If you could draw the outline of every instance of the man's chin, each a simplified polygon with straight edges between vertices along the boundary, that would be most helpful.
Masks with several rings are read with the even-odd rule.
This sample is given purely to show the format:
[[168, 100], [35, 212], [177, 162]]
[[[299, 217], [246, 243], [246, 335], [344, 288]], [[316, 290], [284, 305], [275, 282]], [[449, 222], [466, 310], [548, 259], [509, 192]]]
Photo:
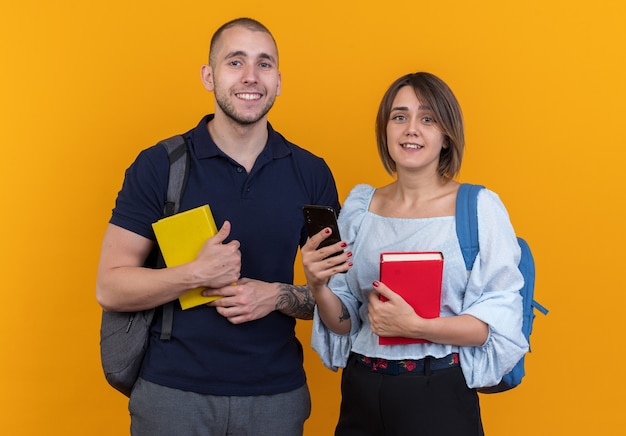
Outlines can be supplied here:
[[245, 126], [253, 125], [264, 119], [273, 105], [273, 101], [263, 108], [256, 108], [256, 110], [251, 109], [247, 110], [239, 110], [232, 104], [226, 104], [218, 99], [217, 104], [223, 113], [231, 122]]
[[231, 113], [226, 113], [226, 116], [234, 122], [238, 124], [247, 126], [249, 125], [253, 125], [265, 119], [266, 116], [269, 111], [269, 109], [261, 113], [237, 113], [233, 114]]
[[235, 117], [230, 117], [232, 121], [233, 121], [238, 124], [247, 126], [256, 124], [264, 118], [264, 116], [258, 117], [260, 116], [246, 117], [239, 116]]

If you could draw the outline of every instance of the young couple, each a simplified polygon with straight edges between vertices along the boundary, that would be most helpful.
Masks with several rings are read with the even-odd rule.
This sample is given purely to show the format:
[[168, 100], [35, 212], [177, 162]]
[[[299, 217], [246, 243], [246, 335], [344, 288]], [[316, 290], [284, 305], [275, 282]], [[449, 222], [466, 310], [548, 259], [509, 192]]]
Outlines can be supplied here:
[[[167, 190], [169, 164], [166, 150], [159, 145], [143, 150], [128, 169], [103, 241], [96, 288], [97, 300], [105, 310], [123, 312], [153, 308], [176, 299], [191, 288], [206, 287], [205, 294], [223, 297], [207, 305], [185, 310], [175, 307], [172, 338], [166, 341], [159, 339], [160, 313], [155, 316], [149, 347], [129, 402], [132, 435], [301, 435], [311, 407], [303, 366], [302, 347], [295, 335], [295, 319], [314, 319], [313, 345], [329, 368], [342, 367], [342, 404], [336, 435], [482, 435], [477, 387], [496, 384], [528, 348], [521, 330], [521, 298], [518, 292], [523, 280], [517, 268], [520, 251], [505, 208], [495, 193], [483, 189], [478, 199], [480, 254], [468, 280], [455, 232], [454, 208], [464, 144], [462, 113], [454, 95], [443, 81], [428, 73], [409, 74], [396, 80], [383, 96], [376, 122], [378, 149], [384, 167], [396, 180], [380, 189], [361, 184], [353, 189], [338, 215], [342, 242], [316, 251], [329, 229], [307, 239], [301, 208], [307, 203], [340, 207], [333, 176], [323, 160], [286, 140], [268, 123], [268, 113], [281, 89], [277, 44], [268, 29], [256, 20], [241, 18], [222, 25], [211, 39], [209, 61], [200, 71], [204, 87], [215, 95], [215, 112], [183, 135], [190, 150], [190, 177], [181, 201], [181, 211], [209, 203], [220, 231], [207, 242], [193, 262], [159, 270], [142, 267], [156, 243], [151, 224], [161, 218]], [[442, 251], [445, 259], [440, 318], [420, 319], [405, 301], [377, 279], [379, 253], [387, 251]], [[378, 336], [403, 336], [427, 339], [425, 344], [379, 346]], [[300, 246], [308, 285], [293, 286], [293, 262]], [[339, 256], [327, 257], [331, 252], [344, 250]]]

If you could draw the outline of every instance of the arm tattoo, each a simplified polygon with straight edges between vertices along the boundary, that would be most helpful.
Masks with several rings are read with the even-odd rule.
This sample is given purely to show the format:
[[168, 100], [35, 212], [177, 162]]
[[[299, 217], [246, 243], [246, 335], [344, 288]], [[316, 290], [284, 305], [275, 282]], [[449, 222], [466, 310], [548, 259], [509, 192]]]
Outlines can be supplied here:
[[342, 312], [339, 318], [339, 321], [340, 323], [345, 321], [350, 320], [350, 316], [349, 312], [344, 304], [342, 302]]
[[313, 312], [315, 304], [315, 300], [307, 286], [298, 286], [286, 284], [280, 284], [279, 289], [280, 293], [277, 301], [276, 310], [295, 318], [310, 320], [313, 318]]

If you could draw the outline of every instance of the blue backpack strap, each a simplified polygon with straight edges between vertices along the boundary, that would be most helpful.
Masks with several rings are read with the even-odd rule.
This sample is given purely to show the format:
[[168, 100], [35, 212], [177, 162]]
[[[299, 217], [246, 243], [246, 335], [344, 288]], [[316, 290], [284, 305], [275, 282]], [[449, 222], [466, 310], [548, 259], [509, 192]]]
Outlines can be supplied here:
[[538, 311], [544, 315], [547, 315], [549, 311], [548, 309], [543, 306], [535, 300], [533, 300], [531, 304], [533, 308], [537, 309]]
[[467, 270], [471, 270], [479, 250], [478, 229], [477, 202], [478, 193], [484, 186], [463, 183], [460, 186], [457, 194], [455, 215], [456, 221], [456, 229], [457, 235]]

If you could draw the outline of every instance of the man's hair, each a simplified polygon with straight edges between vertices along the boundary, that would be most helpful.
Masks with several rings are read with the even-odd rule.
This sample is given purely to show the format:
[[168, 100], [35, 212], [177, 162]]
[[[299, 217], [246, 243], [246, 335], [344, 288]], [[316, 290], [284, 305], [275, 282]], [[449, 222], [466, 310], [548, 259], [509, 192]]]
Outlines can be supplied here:
[[452, 179], [459, 174], [465, 145], [463, 119], [461, 108], [455, 96], [447, 84], [433, 74], [422, 72], [417, 72], [400, 77], [392, 83], [384, 95], [378, 109], [375, 129], [379, 155], [386, 171], [391, 175], [396, 174], [396, 164], [391, 157], [388, 148], [386, 131], [390, 116], [393, 102], [400, 89], [409, 85], [414, 91], [421, 104], [430, 106], [437, 125], [444, 136], [444, 143], [446, 147], [442, 149], [439, 160], [438, 173], [443, 178]]
[[214, 68], [216, 63], [215, 55], [216, 49], [223, 32], [230, 28], [240, 26], [252, 31], [267, 33], [271, 38], [277, 48], [276, 41], [268, 28], [258, 21], [254, 19], [245, 17], [234, 19], [220, 26], [213, 35], [210, 43], [209, 58], [209, 65]]

